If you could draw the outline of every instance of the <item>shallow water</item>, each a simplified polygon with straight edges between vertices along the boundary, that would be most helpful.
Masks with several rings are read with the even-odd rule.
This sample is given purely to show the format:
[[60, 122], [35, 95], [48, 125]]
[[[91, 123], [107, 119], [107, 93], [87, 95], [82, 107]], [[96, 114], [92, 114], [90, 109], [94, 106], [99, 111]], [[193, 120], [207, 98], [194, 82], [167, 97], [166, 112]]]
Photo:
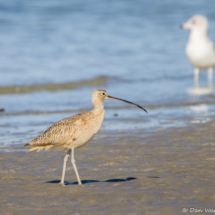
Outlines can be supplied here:
[[[169, 0], [159, 1], [85, 1], [20, 1], [16, 0], [10, 1], [3, 0], [0, 4], [0, 95], [0, 105], [5, 111], [0, 114], [0, 142], [2, 146], [27, 142], [56, 121], [69, 116], [92, 108], [91, 99], [92, 91], [99, 88], [107, 90], [109, 95], [132, 101], [141, 105], [149, 111], [148, 115], [140, 110], [116, 101], [105, 101], [106, 116], [102, 129], [107, 130], [129, 130], [134, 133], [136, 129], [152, 130], [172, 127], [187, 126], [191, 123], [201, 123], [210, 121], [214, 113], [214, 89], [208, 94], [190, 93], [189, 89], [193, 87], [193, 69], [186, 58], [184, 49], [190, 32], [180, 29], [180, 25], [193, 15], [199, 13], [208, 17], [210, 24], [209, 36], [215, 41], [215, 19], [214, 10], [215, 2], [207, 1], [189, 2], [185, 0], [174, 2]], [[206, 73], [201, 72], [200, 77], [200, 86], [203, 87], [207, 85]]]

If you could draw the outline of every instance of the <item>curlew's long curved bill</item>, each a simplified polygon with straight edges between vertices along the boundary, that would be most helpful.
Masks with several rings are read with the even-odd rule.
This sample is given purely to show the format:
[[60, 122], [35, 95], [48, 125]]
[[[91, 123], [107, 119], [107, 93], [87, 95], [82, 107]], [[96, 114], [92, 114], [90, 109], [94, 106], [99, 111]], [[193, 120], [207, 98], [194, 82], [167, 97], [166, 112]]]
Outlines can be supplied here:
[[146, 112], [147, 113], [148, 113], [143, 107], [139, 105], [129, 101], [117, 98], [111, 96], [107, 96], [108, 99], [120, 101], [134, 105], [135, 105]]

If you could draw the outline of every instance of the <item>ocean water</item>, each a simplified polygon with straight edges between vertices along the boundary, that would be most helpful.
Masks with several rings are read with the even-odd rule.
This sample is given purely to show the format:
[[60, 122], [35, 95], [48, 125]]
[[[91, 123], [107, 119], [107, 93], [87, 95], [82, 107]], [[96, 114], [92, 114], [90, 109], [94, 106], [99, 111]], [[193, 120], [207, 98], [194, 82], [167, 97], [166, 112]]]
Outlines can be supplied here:
[[0, 146], [5, 146], [24, 143], [32, 139], [55, 122], [61, 119], [92, 108], [91, 95], [94, 89], [105, 89], [109, 95], [135, 102], [148, 109], [148, 114], [139, 109], [133, 108], [126, 104], [115, 101], [105, 101], [106, 115], [104, 123], [101, 129], [114, 131], [129, 130], [134, 132], [138, 129], [148, 130], [165, 129], [169, 127], [188, 126], [193, 123], [202, 123], [210, 121], [215, 109], [214, 92], [207, 89], [207, 73], [200, 72], [200, 87], [197, 93], [193, 88], [193, 69], [186, 57], [184, 51], [188, 37], [189, 31], [180, 29], [180, 25], [194, 15], [199, 14], [205, 15], [210, 21], [209, 37], [215, 41], [215, 2], [207, 0], [190, 1], [182, 0], [177, 2], [168, 0], [158, 1], [145, 0], [141, 1], [118, 0], [114, 1], [103, 0], [81, 1], [71, 1], [49, 0], [45, 1], [3, 0], [0, 3], [0, 108], [5, 109], [0, 114]]

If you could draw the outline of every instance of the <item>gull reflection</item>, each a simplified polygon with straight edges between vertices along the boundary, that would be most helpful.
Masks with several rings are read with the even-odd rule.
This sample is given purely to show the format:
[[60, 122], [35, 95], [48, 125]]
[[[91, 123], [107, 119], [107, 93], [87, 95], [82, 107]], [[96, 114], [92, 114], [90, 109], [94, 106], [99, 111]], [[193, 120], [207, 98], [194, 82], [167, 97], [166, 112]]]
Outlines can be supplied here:
[[198, 114], [202, 112], [208, 112], [208, 105], [202, 104], [203, 105], [198, 105], [190, 106], [189, 109], [190, 110], [193, 112], [197, 113]]
[[189, 88], [187, 91], [188, 94], [193, 95], [203, 95], [210, 94], [215, 92], [215, 88], [212, 86], [206, 86], [202, 87], [196, 86], [193, 88]]

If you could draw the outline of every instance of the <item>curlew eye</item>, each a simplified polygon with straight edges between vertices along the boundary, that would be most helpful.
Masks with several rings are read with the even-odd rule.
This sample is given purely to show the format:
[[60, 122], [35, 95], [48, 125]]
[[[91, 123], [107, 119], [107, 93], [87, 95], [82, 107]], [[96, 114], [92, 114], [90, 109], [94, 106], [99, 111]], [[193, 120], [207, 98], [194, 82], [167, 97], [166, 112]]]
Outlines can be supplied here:
[[103, 95], [105, 95], [104, 91], [102, 94]]

